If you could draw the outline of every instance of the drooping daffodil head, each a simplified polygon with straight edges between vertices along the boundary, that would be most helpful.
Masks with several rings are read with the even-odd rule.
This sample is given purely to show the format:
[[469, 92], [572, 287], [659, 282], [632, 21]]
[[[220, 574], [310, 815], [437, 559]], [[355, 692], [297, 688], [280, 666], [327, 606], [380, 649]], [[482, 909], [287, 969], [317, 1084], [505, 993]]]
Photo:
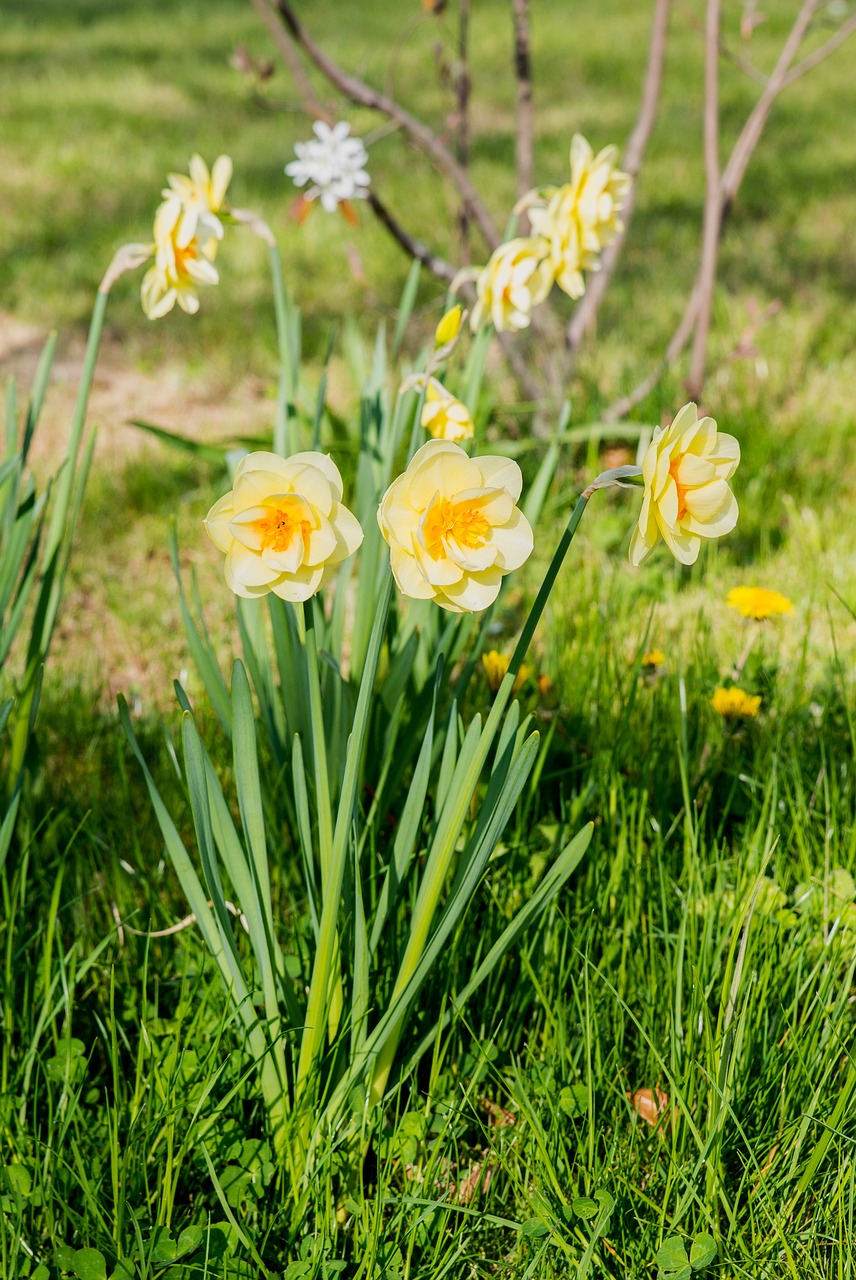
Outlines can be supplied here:
[[284, 458], [272, 453], [260, 451], [247, 454], [237, 465], [232, 489], [210, 509], [204, 525], [216, 547], [225, 554], [225, 579], [230, 589], [241, 597], [254, 598], [271, 592], [292, 603], [308, 600], [323, 586], [339, 564], [356, 551], [364, 536], [356, 517], [342, 503], [343, 489], [340, 471], [327, 455], [309, 450]]
[[223, 238], [223, 225], [219, 216], [224, 207], [226, 192], [232, 177], [232, 160], [224, 154], [217, 158], [210, 172], [206, 164], [198, 154], [193, 154], [189, 167], [189, 174], [168, 174], [168, 187], [163, 190], [164, 203], [159, 212], [164, 225], [169, 223], [174, 230], [176, 244], [182, 249], [195, 239], [201, 243], [211, 238], [219, 240]]
[[178, 242], [179, 223], [165, 203], [160, 206], [155, 219], [154, 231], [155, 241], [154, 249], [155, 261], [142, 280], [141, 298], [144, 311], [150, 319], [157, 319], [167, 314], [177, 303], [187, 314], [195, 314], [199, 308], [199, 288], [218, 284], [219, 276], [213, 261], [216, 255], [217, 240], [211, 236], [202, 241], [194, 237], [184, 245]]
[[738, 516], [738, 505], [729, 483], [740, 461], [740, 446], [733, 436], [718, 431], [716, 422], [710, 417], [699, 418], [695, 404], [689, 403], [680, 410], [670, 425], [657, 429], [642, 461], [644, 492], [642, 508], [630, 545], [630, 561], [635, 566], [641, 564], [662, 537], [672, 554], [684, 565], [696, 562], [703, 539], [721, 537], [734, 529]]
[[621, 223], [618, 216], [629, 191], [631, 180], [628, 174], [618, 169], [615, 163], [618, 153], [616, 146], [608, 146], [595, 155], [588, 141], [581, 134], [575, 134], [572, 139], [570, 154], [571, 175], [570, 186], [574, 196], [584, 266], [590, 266], [589, 255], [599, 255], [621, 229]]
[[474, 426], [472, 417], [466, 405], [455, 397], [446, 387], [434, 378], [429, 378], [426, 385], [425, 398], [421, 418], [421, 425], [428, 430], [434, 438], [456, 442], [473, 438]]
[[546, 298], [552, 286], [554, 274], [550, 259], [550, 245], [541, 237], [521, 237], [503, 243], [494, 252], [476, 280], [477, 299], [471, 314], [471, 328], [477, 331], [485, 320], [491, 321], [498, 332], [519, 330], [530, 326], [533, 309]]
[[380, 504], [378, 520], [383, 536], [389, 544], [391, 565], [399, 590], [408, 597], [432, 600], [451, 612], [473, 612], [485, 609], [496, 599], [503, 576], [526, 562], [533, 549], [532, 528], [516, 504], [523, 485], [518, 464], [504, 457], [469, 457], [456, 443], [440, 440], [430, 440], [417, 451], [404, 473], [391, 484]]

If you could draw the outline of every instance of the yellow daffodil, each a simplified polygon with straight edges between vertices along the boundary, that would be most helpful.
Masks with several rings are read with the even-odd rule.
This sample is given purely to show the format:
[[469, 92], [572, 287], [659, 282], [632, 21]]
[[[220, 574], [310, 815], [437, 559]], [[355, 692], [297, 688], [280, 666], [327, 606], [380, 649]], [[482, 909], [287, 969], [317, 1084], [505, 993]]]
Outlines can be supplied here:
[[435, 346], [439, 348], [443, 347], [454, 341], [458, 334], [462, 323], [463, 313], [462, 307], [458, 304], [453, 307], [442, 317], [435, 330]]
[[730, 435], [718, 432], [715, 421], [709, 417], [698, 418], [696, 406], [691, 403], [681, 409], [670, 426], [658, 428], [642, 460], [644, 496], [641, 512], [630, 546], [630, 561], [635, 566], [640, 565], [662, 536], [673, 555], [683, 564], [693, 564], [698, 556], [702, 538], [717, 538], [731, 531], [737, 523], [738, 505], [728, 483], [740, 460], [740, 449], [737, 440]]
[[209, 236], [203, 243], [194, 238], [184, 245], [179, 245], [177, 238], [178, 225], [171, 210], [163, 203], [155, 216], [155, 262], [143, 278], [141, 292], [143, 309], [150, 319], [157, 319], [167, 314], [177, 303], [186, 313], [195, 314], [199, 308], [198, 289], [204, 287], [218, 284], [219, 276], [213, 262], [217, 248], [217, 240]]
[[666, 661], [666, 655], [658, 649], [654, 648], [643, 655], [641, 662], [642, 668], [655, 668], [660, 666]]
[[[482, 654], [481, 660], [489, 688], [493, 693], [498, 690], [508, 670], [510, 663], [510, 657], [500, 653], [495, 649]], [[528, 677], [529, 669], [526, 664], [522, 664], [513, 684], [513, 692], [518, 692]]]
[[722, 716], [727, 719], [750, 718], [757, 716], [762, 700], [760, 695], [751, 695], [738, 687], [734, 686], [729, 688], [721, 687], [716, 689], [710, 701], [711, 706]]
[[[557, 284], [574, 299], [586, 291], [582, 271], [598, 269], [600, 255], [622, 227], [618, 215], [630, 187], [631, 177], [616, 167], [617, 148], [610, 146], [595, 155], [586, 139], [577, 134], [573, 136], [570, 152], [571, 177], [569, 182], [546, 194], [546, 203], [537, 202], [528, 210], [533, 233], [546, 239], [550, 246], [551, 261]], [[524, 208], [537, 193], [533, 192], [520, 203]]]
[[530, 237], [514, 239], [498, 246], [477, 279], [477, 299], [471, 315], [471, 326], [475, 332], [486, 319], [492, 322], [497, 332], [516, 331], [530, 326], [533, 308], [545, 299], [553, 283], [553, 269], [550, 262], [550, 245], [541, 238]]
[[523, 564], [533, 550], [532, 528], [515, 503], [522, 490], [522, 475], [516, 463], [501, 457], [469, 458], [459, 446], [448, 441], [430, 440], [417, 451], [404, 473], [391, 484], [380, 504], [377, 521], [390, 547], [391, 567], [400, 591], [408, 597], [432, 600], [451, 612], [471, 612], [485, 609], [496, 599], [503, 576]]
[[431, 378], [427, 381], [425, 398], [420, 424], [427, 429], [434, 438], [456, 442], [472, 438], [474, 434], [474, 427], [472, 418], [467, 407], [435, 379]]
[[224, 154], [216, 160], [211, 171], [199, 155], [194, 153], [189, 166], [189, 175], [168, 174], [169, 186], [163, 190], [164, 203], [160, 212], [163, 224], [173, 230], [176, 245], [183, 249], [194, 240], [203, 243], [212, 238], [219, 240], [223, 235], [223, 226], [218, 215], [224, 207], [225, 196], [232, 174], [232, 160]]
[[226, 554], [225, 576], [228, 587], [239, 596], [251, 599], [271, 592], [293, 603], [307, 600], [317, 592], [338, 565], [357, 550], [364, 536], [356, 517], [342, 504], [342, 481], [338, 469], [328, 456], [317, 452], [302, 452], [285, 459], [269, 452], [253, 452], [242, 458], [236, 469], [233, 488], [211, 508], [205, 521], [206, 530], [218, 549]]
[[786, 614], [793, 611], [793, 604], [788, 598], [773, 590], [763, 588], [742, 586], [732, 589], [728, 594], [726, 605], [737, 610], [745, 617], [757, 620], [762, 620], [778, 614]]

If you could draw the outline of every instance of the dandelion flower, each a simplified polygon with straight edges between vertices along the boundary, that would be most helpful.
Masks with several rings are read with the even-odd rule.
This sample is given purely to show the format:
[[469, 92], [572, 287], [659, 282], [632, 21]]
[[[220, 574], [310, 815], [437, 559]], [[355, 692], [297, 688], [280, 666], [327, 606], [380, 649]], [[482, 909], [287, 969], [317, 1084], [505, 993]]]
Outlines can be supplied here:
[[396, 479], [385, 493], [378, 511], [378, 522], [390, 549], [390, 564], [399, 589], [404, 595], [419, 599], [431, 599], [450, 612], [472, 612], [486, 609], [497, 597], [503, 576], [525, 563], [533, 549], [533, 536], [528, 521], [515, 504], [523, 488], [519, 465], [503, 457], [469, 458], [457, 444], [441, 440], [430, 440], [417, 451], [404, 473]]
[[427, 429], [434, 438], [456, 442], [472, 438], [474, 434], [473, 420], [467, 407], [435, 379], [431, 378], [427, 381], [424, 405], [421, 417], [421, 425]]
[[710, 701], [710, 705], [722, 716], [727, 719], [754, 718], [758, 713], [761, 703], [761, 695], [751, 695], [736, 686], [726, 688], [722, 687], [716, 689]]
[[236, 467], [233, 489], [212, 506], [205, 521], [206, 530], [218, 549], [226, 554], [225, 576], [228, 587], [240, 597], [254, 598], [271, 592], [292, 603], [308, 600], [323, 586], [338, 565], [358, 549], [364, 534], [354, 515], [342, 503], [342, 480], [338, 469], [328, 456], [317, 452], [301, 452], [286, 459], [261, 450], [244, 456]]
[[[510, 664], [510, 658], [496, 650], [491, 650], [482, 654], [481, 660], [489, 688], [493, 692], [498, 691], [507, 672]], [[529, 671], [527, 664], [522, 664], [514, 681], [513, 692], [518, 692], [528, 677]]]
[[365, 167], [369, 156], [361, 139], [349, 137], [350, 125], [346, 122], [339, 122], [332, 128], [323, 121], [316, 121], [312, 127], [316, 138], [295, 144], [296, 159], [285, 166], [285, 171], [299, 188], [307, 187], [302, 197], [309, 202], [319, 198], [326, 212], [334, 212], [338, 206], [351, 200], [367, 198], [370, 179]]
[[741, 586], [728, 591], [727, 606], [738, 610], [742, 616], [758, 620], [763, 620], [775, 615], [791, 613], [793, 609], [792, 601], [778, 592], [765, 588]]
[[655, 648], [643, 654], [641, 661], [642, 668], [655, 668], [660, 666], [665, 662], [666, 658], [665, 653]]
[[688, 565], [696, 561], [703, 538], [719, 538], [736, 527], [738, 506], [728, 483], [740, 460], [740, 447], [735, 437], [717, 431], [716, 421], [709, 417], [698, 418], [696, 406], [691, 403], [680, 409], [671, 425], [656, 430], [642, 462], [644, 497], [639, 519], [630, 544], [630, 561], [635, 566], [641, 564], [662, 536], [672, 554], [682, 563]]

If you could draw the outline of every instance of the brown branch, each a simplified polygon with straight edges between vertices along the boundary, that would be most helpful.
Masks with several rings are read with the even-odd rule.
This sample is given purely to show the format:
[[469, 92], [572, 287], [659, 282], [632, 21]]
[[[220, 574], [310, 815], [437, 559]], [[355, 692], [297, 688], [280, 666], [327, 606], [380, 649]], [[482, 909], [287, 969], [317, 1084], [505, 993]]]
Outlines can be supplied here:
[[701, 260], [698, 278], [698, 304], [687, 389], [690, 398], [696, 400], [700, 397], [704, 380], [704, 371], [713, 300], [722, 212], [719, 164], [719, 103], [718, 86], [719, 64], [719, 35], [721, 20], [720, 0], [707, 0], [706, 23], [704, 115], [703, 129], [706, 184]]
[[[469, 103], [471, 86], [469, 68], [469, 32], [470, 0], [459, 0], [459, 29], [457, 74], [455, 83], [457, 103], [456, 138], [457, 161], [464, 171], [468, 171], [469, 159]], [[469, 230], [470, 212], [465, 200], [461, 205], [458, 217], [461, 253], [464, 261], [468, 261], [470, 257], [470, 247]]]
[[439, 169], [456, 187], [491, 251], [499, 244], [499, 237], [492, 220], [468, 175], [448, 149], [428, 126], [410, 113], [391, 97], [374, 89], [359, 78], [345, 71], [324, 52], [302, 25], [288, 0], [277, 0], [277, 9], [288, 33], [330, 83], [354, 103], [380, 113], [395, 121], [413, 141], [432, 159]]
[[[521, 197], [533, 187], [534, 177], [534, 117], [529, 25], [529, 0], [512, 0], [512, 10], [514, 30], [514, 63], [517, 93], [516, 161], [517, 181], [517, 197]], [[521, 234], [528, 234], [528, 220], [523, 214], [520, 224]]]
[[456, 273], [456, 268], [434, 253], [430, 249], [404, 229], [382, 202], [374, 190], [370, 189], [368, 195], [368, 203], [381, 223], [409, 256], [421, 262], [436, 278], [450, 283]]
[[336, 123], [318, 98], [292, 41], [284, 30], [281, 22], [266, 0], [250, 0], [253, 6], [267, 28], [273, 40], [295, 79], [303, 103], [307, 113], [331, 125]]
[[648, 142], [657, 115], [663, 72], [671, 0], [655, 0], [655, 4], [647, 66], [639, 115], [627, 146], [623, 167], [633, 180], [626, 197], [622, 212], [622, 229], [603, 253], [600, 271], [592, 276], [587, 284], [587, 290], [576, 309], [567, 328], [567, 345], [571, 351], [577, 350], [586, 334], [593, 329], [599, 307], [615, 268], [624, 243], [635, 205], [638, 186], [638, 179]]
[[840, 26], [838, 31], [816, 50], [793, 68], [784, 79], [783, 87], [787, 87], [827, 57], [856, 31], [856, 13]]
[[[733, 148], [720, 180], [720, 233], [726, 215], [736, 196], [747, 166], [760, 139], [774, 101], [786, 84], [787, 75], [815, 11], [819, 0], [804, 0], [790, 33], [764, 91], [747, 119]], [[630, 392], [608, 407], [603, 416], [605, 421], [614, 421], [624, 417], [652, 391], [667, 370], [681, 355], [693, 332], [700, 298], [698, 274], [682, 318], [669, 343], [665, 355], [658, 368], [644, 379]]]

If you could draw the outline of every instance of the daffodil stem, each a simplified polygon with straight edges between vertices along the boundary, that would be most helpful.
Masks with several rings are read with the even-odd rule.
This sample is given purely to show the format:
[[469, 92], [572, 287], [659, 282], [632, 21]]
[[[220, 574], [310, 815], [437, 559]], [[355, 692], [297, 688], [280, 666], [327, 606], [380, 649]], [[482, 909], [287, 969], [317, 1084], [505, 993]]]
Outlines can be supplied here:
[[276, 242], [269, 245], [280, 366], [273, 439], [274, 451], [284, 457], [298, 450], [298, 442], [292, 438], [292, 422], [296, 420], [291, 413], [296, 390], [291, 361], [288, 307], [283, 280], [281, 259]]
[[508, 670], [497, 696], [497, 703], [502, 695], [503, 706], [507, 702], [545, 607], [588, 502], [587, 490], [578, 499], [565, 530], [553, 556], [535, 601], [529, 613], [509, 664]]

